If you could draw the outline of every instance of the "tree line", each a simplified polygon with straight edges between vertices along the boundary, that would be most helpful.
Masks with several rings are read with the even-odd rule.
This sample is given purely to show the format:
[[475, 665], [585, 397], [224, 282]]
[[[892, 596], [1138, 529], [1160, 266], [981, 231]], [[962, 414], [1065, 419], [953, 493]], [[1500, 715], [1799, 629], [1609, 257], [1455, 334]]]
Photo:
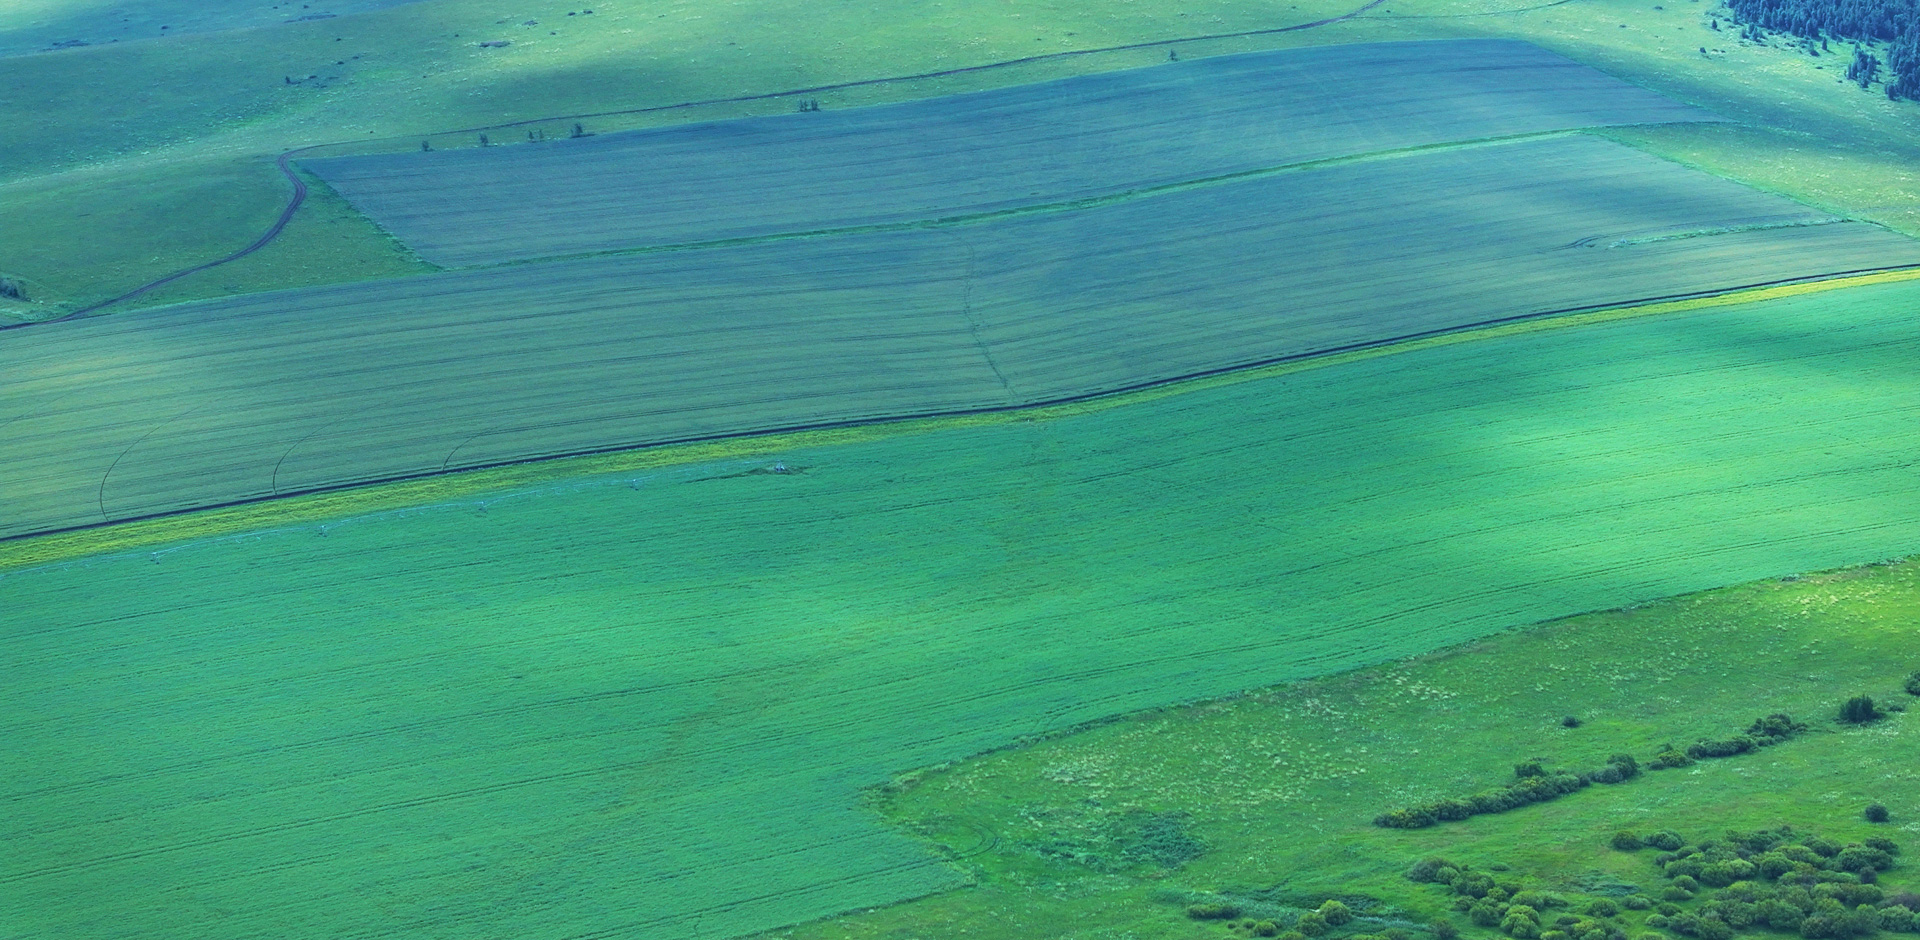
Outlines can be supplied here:
[[1889, 98], [1920, 99], [1920, 0], [1727, 0], [1727, 7], [1739, 19], [1751, 25], [1812, 40], [1833, 38], [1863, 43], [1889, 43], [1886, 62], [1882, 62], [1876, 53], [1864, 47], [1856, 49], [1846, 76], [1864, 88], [1882, 78], [1881, 69], [1885, 68], [1886, 92]]

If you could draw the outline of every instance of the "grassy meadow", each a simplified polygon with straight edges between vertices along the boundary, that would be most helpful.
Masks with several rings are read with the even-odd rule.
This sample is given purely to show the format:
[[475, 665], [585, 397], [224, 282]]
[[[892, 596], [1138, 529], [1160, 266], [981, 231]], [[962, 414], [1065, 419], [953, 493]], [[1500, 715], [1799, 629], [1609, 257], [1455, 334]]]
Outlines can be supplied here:
[[958, 874], [860, 804], [860, 791], [896, 774], [1108, 716], [1401, 658], [1546, 618], [1906, 551], [1920, 535], [1907, 458], [1916, 426], [1911, 283], [1450, 344], [1199, 390], [1054, 421], [1020, 421], [708, 463], [60, 563], [0, 578], [12, 627], [2, 676], [16, 705], [4, 713], [8, 853], [0, 877], [15, 931], [72, 937], [279, 936], [313, 923], [352, 933], [674, 936], [743, 933], [954, 886]]
[[[1920, 738], [1911, 710], [1863, 727], [1836, 722], [1839, 703], [1861, 693], [1898, 709], [1920, 704], [1900, 686], [1920, 665], [1920, 564], [1902, 562], [1749, 584], [1551, 623], [1411, 660], [1197, 706], [1135, 715], [1094, 729], [903, 777], [876, 797], [889, 819], [941, 845], [970, 876], [968, 890], [776, 934], [781, 938], [1024, 937], [1226, 938], [1250, 935], [1184, 913], [1191, 902], [1236, 902], [1252, 918], [1289, 920], [1335, 896], [1376, 918], [1349, 929], [1372, 932], [1395, 925], [1424, 937], [1433, 919], [1450, 919], [1469, 937], [1504, 935], [1469, 923], [1444, 886], [1413, 884], [1402, 875], [1416, 860], [1437, 856], [1572, 899], [1640, 893], [1657, 897], [1668, 882], [1651, 861], [1657, 850], [1615, 851], [1614, 832], [1674, 829], [1693, 842], [1782, 824], [1844, 842], [1889, 835], [1908, 852], [1880, 884], [1888, 894], [1920, 888], [1910, 856], [1920, 839]], [[1547, 803], [1414, 831], [1376, 828], [1368, 820], [1385, 809], [1484, 790], [1512, 779], [1513, 765], [1534, 758], [1554, 767], [1593, 768], [1618, 751], [1646, 760], [1671, 744], [1725, 738], [1772, 711], [1789, 713], [1811, 730], [1766, 750], [1595, 786]], [[1138, 849], [1141, 820], [1171, 818], [1205, 849], [1185, 864], [1165, 865]], [[1875, 801], [1890, 808], [1889, 823], [1869, 823], [1862, 810]], [[1627, 911], [1618, 924], [1638, 932], [1650, 912]]]

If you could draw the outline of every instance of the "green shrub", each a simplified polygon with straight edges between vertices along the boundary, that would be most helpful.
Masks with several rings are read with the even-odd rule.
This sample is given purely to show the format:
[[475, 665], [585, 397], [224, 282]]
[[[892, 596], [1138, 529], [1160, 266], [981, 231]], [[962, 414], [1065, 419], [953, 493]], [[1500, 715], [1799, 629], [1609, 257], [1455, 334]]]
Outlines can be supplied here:
[[1667, 915], [1656, 913], [1648, 917], [1646, 921], [1646, 926], [1657, 929], [1665, 929], [1669, 927], [1671, 922], [1670, 917]]
[[1882, 929], [1897, 932], [1920, 932], [1920, 920], [1911, 909], [1900, 905], [1890, 905], [1880, 908], [1881, 924]]
[[1409, 931], [1402, 928], [1395, 927], [1389, 928], [1381, 932], [1380, 937], [1384, 940], [1413, 940], [1413, 934]]
[[1299, 917], [1295, 924], [1295, 929], [1310, 937], [1315, 937], [1324, 934], [1328, 928], [1327, 919], [1317, 912], [1307, 912]]
[[1798, 908], [1777, 898], [1761, 901], [1756, 906], [1756, 914], [1758, 921], [1771, 929], [1790, 932], [1799, 932], [1805, 914]]
[[1456, 894], [1478, 898], [1485, 898], [1496, 886], [1491, 876], [1480, 872], [1462, 872], [1452, 881], [1452, 887]]
[[1270, 920], [1263, 920], [1253, 924], [1250, 929], [1253, 936], [1262, 937], [1277, 937], [1280, 932], [1279, 925]]
[[1190, 918], [1198, 920], [1228, 920], [1236, 918], [1240, 915], [1241, 910], [1237, 905], [1223, 902], [1210, 902], [1189, 905], [1186, 910], [1186, 915]]
[[1655, 909], [1658, 914], [1670, 918], [1676, 916], [1682, 912], [1676, 904], [1669, 902], [1658, 903]]
[[1739, 735], [1729, 739], [1719, 740], [1700, 740], [1686, 749], [1687, 756], [1694, 759], [1712, 759], [1733, 756], [1754, 751], [1761, 746], [1756, 738], [1746, 735]]
[[1542, 930], [1539, 936], [1540, 940], [1572, 940], [1572, 936], [1565, 931], [1557, 929]]
[[1837, 856], [1844, 846], [1832, 840], [1815, 836], [1805, 840], [1804, 845], [1822, 858], [1831, 858]]
[[1662, 769], [1687, 766], [1695, 761], [1685, 753], [1676, 749], [1669, 748], [1657, 754], [1650, 764], [1651, 769]]
[[1606, 918], [1616, 916], [1620, 910], [1620, 906], [1612, 900], [1600, 898], [1589, 903], [1585, 912], [1594, 917]]
[[1717, 862], [1705, 866], [1699, 877], [1699, 881], [1708, 885], [1718, 887], [1727, 887], [1735, 882], [1753, 878], [1757, 873], [1756, 866], [1747, 861], [1736, 858], [1727, 861]]
[[1860, 695], [1848, 699], [1840, 709], [1839, 719], [1844, 723], [1861, 724], [1877, 720], [1883, 716], [1870, 696]]
[[1287, 930], [1280, 933], [1279, 940], [1307, 940], [1306, 935], [1296, 930]]
[[1327, 925], [1334, 926], [1342, 926], [1352, 921], [1356, 915], [1343, 903], [1337, 900], [1329, 899], [1322, 904], [1317, 912], [1324, 920]]
[[1500, 906], [1489, 902], [1482, 901], [1473, 905], [1468, 911], [1468, 917], [1470, 922], [1477, 926], [1486, 927], [1494, 927], [1500, 923], [1505, 913]]
[[1567, 715], [1561, 719], [1561, 725], [1566, 728], [1571, 729], [1577, 728], [1581, 726], [1582, 722], [1577, 716]]
[[1886, 853], [1890, 856], [1896, 856], [1900, 854], [1899, 846], [1891, 839], [1884, 836], [1873, 836], [1863, 840], [1863, 844], [1869, 847], [1877, 849]]
[[1754, 856], [1751, 860], [1756, 867], [1761, 877], [1769, 879], [1776, 879], [1794, 869], [1794, 863], [1781, 853], [1769, 851]]
[[1459, 929], [1451, 920], [1439, 919], [1432, 922], [1431, 930], [1436, 940], [1458, 940], [1459, 934]]
[[1523, 780], [1531, 778], [1543, 777], [1546, 773], [1540, 760], [1533, 759], [1515, 765], [1514, 771], [1515, 777]]
[[1527, 906], [1517, 904], [1510, 907], [1501, 921], [1499, 928], [1502, 932], [1521, 940], [1538, 940], [1541, 931], [1537, 911]]
[[1674, 851], [1681, 848], [1686, 844], [1684, 838], [1674, 830], [1663, 829], [1647, 837], [1644, 842], [1649, 846], [1666, 851]]
[[1864, 811], [1864, 816], [1867, 821], [1875, 823], [1886, 823], [1890, 817], [1889, 811], [1883, 804], [1876, 802], [1868, 805]]
[[1775, 713], [1755, 721], [1747, 731], [1747, 735], [1760, 739], [1765, 743], [1773, 743], [1765, 739], [1779, 740], [1787, 738], [1804, 730], [1806, 726], [1796, 722], [1786, 713]]
[[1661, 896], [1663, 899], [1671, 902], [1681, 902], [1690, 900], [1694, 897], [1693, 893], [1677, 886], [1670, 886], [1662, 891]]
[[1424, 859], [1412, 865], [1404, 875], [1407, 879], [1416, 883], [1432, 883], [1451, 879], [1443, 879], [1438, 875], [1443, 869], [1457, 872], [1457, 868], [1445, 859], [1437, 856]]
[[1694, 878], [1684, 874], [1674, 878], [1674, 886], [1690, 892], [1697, 892], [1700, 887], [1700, 883]]
[[1641, 911], [1651, 909], [1653, 905], [1653, 900], [1641, 894], [1627, 895], [1620, 899], [1621, 906], [1629, 910]]
[[1893, 866], [1892, 858], [1888, 853], [1862, 845], [1845, 847], [1834, 859], [1834, 865], [1843, 871], [1854, 872], [1887, 870]]
[[1904, 687], [1906, 692], [1912, 695], [1920, 696], [1920, 672], [1915, 672], [1907, 678]]

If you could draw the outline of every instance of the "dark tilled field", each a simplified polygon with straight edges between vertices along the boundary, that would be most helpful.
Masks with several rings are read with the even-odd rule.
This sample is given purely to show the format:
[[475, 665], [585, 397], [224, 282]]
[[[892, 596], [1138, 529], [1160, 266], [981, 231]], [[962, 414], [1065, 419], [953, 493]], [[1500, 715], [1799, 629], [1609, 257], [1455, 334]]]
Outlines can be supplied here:
[[1606, 125], [1718, 120], [1713, 116], [1523, 42], [1502, 39], [1346, 45], [1226, 56], [876, 107], [728, 121], [524, 145], [302, 161], [353, 203], [431, 262], [454, 266], [911, 221], [1047, 204], [1315, 160], [1440, 143]]

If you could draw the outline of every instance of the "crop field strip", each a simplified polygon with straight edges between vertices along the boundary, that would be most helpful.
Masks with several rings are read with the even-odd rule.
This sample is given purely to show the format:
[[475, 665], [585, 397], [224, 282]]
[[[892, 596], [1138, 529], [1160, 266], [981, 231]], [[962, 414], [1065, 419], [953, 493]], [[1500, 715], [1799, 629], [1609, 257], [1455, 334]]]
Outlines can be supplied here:
[[919, 221], [1056, 203], [1357, 154], [1604, 125], [1717, 121], [1716, 117], [1521, 41], [1479, 39], [1346, 45], [1222, 56], [874, 107], [734, 120], [513, 146], [300, 160], [301, 164], [427, 260], [447, 267]]
[[1369, 162], [1180, 191], [1078, 212], [1016, 217], [980, 225], [498, 268], [186, 305], [136, 317], [75, 321], [0, 334], [0, 402], [11, 458], [0, 472], [0, 537], [518, 460], [788, 428], [1029, 405], [1498, 319], [1920, 262], [1920, 244], [1582, 135]]
[[893, 774], [1106, 715], [1392, 659], [1520, 624], [1737, 581], [1905, 553], [1920, 540], [1920, 485], [1910, 468], [1920, 437], [1920, 285], [1911, 282], [1444, 346], [1199, 391], [1053, 422], [1022, 422], [792, 452], [789, 476], [695, 467], [617, 485], [333, 524], [125, 559], [100, 558], [0, 577], [8, 612], [0, 677], [16, 706], [0, 713], [1, 884], [14, 930], [70, 938], [279, 937], [323, 924], [340, 936], [723, 937], [941, 889], [955, 876], [857, 806], [858, 790]]

